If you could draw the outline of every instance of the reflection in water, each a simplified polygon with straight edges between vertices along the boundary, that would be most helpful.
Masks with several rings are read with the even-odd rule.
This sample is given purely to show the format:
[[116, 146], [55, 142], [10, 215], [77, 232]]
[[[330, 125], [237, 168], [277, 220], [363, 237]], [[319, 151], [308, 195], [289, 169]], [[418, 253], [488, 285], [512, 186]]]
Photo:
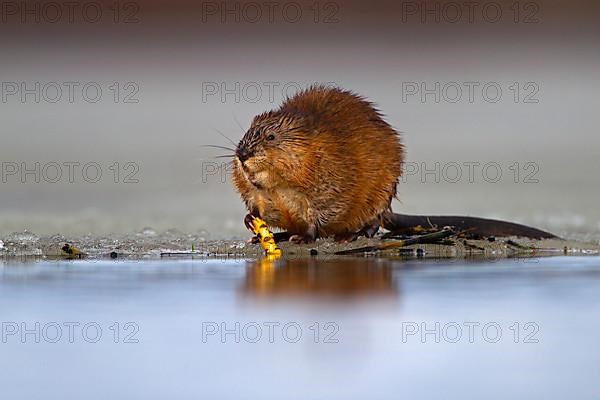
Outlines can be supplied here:
[[397, 290], [393, 277], [390, 260], [381, 259], [347, 258], [323, 259], [282, 259], [274, 260], [266, 257], [259, 260], [250, 262], [243, 287], [244, 294], [259, 296], [302, 296], [311, 297], [318, 296], [347, 298], [369, 296], [396, 296]]

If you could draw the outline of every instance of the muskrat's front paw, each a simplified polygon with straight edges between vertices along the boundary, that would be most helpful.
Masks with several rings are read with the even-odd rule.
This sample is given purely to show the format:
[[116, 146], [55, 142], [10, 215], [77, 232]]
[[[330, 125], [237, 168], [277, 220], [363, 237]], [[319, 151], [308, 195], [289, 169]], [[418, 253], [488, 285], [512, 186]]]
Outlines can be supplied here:
[[289, 242], [296, 244], [305, 244], [312, 243], [316, 240], [313, 236], [309, 235], [291, 235], [289, 238]]
[[350, 232], [346, 232], [348, 233], [343, 233], [337, 234], [334, 236], [334, 240], [339, 243], [349, 243], [354, 241], [358, 238], [359, 234], [358, 233]]
[[247, 229], [252, 230], [253, 230], [253, 222], [255, 218], [252, 214], [248, 213], [244, 218], [244, 223]]

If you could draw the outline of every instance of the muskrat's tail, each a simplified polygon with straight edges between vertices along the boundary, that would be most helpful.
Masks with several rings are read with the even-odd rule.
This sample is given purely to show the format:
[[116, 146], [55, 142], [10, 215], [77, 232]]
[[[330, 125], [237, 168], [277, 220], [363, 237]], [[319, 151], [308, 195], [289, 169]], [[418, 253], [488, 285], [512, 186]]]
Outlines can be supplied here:
[[483, 218], [463, 216], [437, 216], [407, 215], [388, 212], [383, 215], [383, 227], [393, 232], [399, 232], [408, 230], [420, 226], [424, 228], [437, 227], [451, 226], [460, 231], [468, 231], [472, 236], [487, 237], [501, 237], [514, 236], [525, 237], [535, 239], [560, 238], [551, 233], [535, 228], [515, 223], [505, 221]]

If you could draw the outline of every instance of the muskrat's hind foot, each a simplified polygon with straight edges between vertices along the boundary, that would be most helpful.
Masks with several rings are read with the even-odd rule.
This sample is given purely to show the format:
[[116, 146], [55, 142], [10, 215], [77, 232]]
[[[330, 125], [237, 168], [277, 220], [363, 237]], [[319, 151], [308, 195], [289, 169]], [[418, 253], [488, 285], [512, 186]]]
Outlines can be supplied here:
[[317, 235], [317, 231], [316, 227], [310, 227], [304, 234], [300, 235], [296, 234], [289, 236], [289, 241], [296, 244], [306, 244], [315, 242]]
[[379, 229], [380, 225], [379, 220], [374, 220], [368, 224], [359, 231], [357, 232], [348, 232], [340, 234], [335, 234], [334, 239], [336, 242], [347, 243], [354, 241], [360, 236], [364, 236], [368, 238], [373, 238]]
[[315, 242], [315, 238], [309, 235], [291, 235], [289, 238], [289, 242], [296, 244], [307, 244]]
[[380, 224], [379, 220], [375, 219], [360, 230], [358, 233], [359, 236], [364, 236], [368, 238], [373, 238], [378, 231], [380, 226]]
[[354, 232], [347, 232], [343, 233], [339, 233], [334, 236], [334, 240], [339, 243], [348, 243], [354, 241], [359, 237], [358, 233]]

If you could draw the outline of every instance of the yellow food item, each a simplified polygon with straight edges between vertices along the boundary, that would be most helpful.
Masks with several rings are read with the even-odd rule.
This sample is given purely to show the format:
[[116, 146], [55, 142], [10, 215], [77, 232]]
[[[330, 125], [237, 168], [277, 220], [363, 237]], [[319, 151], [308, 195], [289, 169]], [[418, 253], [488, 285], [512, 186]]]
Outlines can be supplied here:
[[257, 236], [261, 245], [265, 251], [266, 255], [276, 258], [282, 256], [282, 251], [277, 245], [274, 239], [272, 234], [263, 220], [257, 217], [253, 217], [251, 224], [251, 229], [253, 233]]
[[85, 253], [81, 252], [81, 250], [74, 246], [67, 243], [65, 243], [63, 247], [60, 249], [64, 252], [61, 254], [68, 257], [66, 258], [83, 258], [85, 255]]

